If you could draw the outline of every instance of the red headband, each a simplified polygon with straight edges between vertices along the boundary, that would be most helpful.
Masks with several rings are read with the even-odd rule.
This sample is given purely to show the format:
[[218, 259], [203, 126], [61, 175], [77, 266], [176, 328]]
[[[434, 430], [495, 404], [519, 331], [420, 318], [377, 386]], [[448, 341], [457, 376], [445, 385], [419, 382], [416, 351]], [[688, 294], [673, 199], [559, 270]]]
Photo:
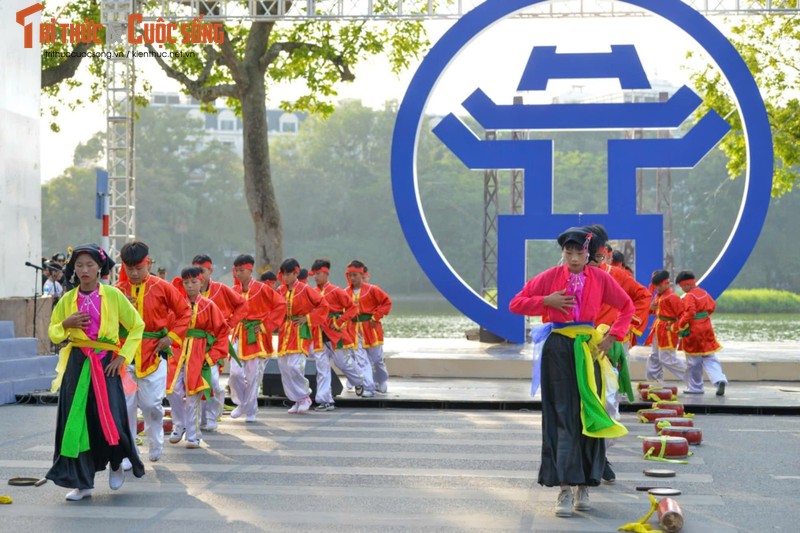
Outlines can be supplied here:
[[681, 282], [678, 284], [684, 292], [688, 292], [687, 288], [691, 289], [696, 284], [694, 279], [688, 279], [690, 280], [685, 280]]
[[148, 265], [150, 263], [150, 259], [149, 256], [145, 256], [143, 260], [140, 263], [130, 266], [135, 268]]
[[194, 261], [193, 266], [197, 266], [205, 268], [210, 270], [212, 267], [212, 263], [209, 261], [205, 261], [203, 262], [195, 262]]
[[249, 263], [244, 263], [239, 265], [235, 265], [234, 268], [238, 268], [253, 271], [254, 267], [254, 265]]
[[346, 270], [346, 274], [353, 272], [365, 273], [365, 271], [364, 267], [348, 266]]
[[318, 269], [309, 271], [309, 275], [313, 276], [314, 275], [318, 272], [330, 273], [328, 272], [330, 271], [328, 267], [323, 266], [319, 268]]
[[[280, 270], [279, 269], [277, 276], [278, 280], [281, 284], [285, 284], [283, 278], [284, 271]], [[294, 268], [295, 269], [289, 272], [293, 273], [298, 274], [300, 270], [300, 266], [298, 266]], [[288, 270], [286, 273], [289, 273]]]

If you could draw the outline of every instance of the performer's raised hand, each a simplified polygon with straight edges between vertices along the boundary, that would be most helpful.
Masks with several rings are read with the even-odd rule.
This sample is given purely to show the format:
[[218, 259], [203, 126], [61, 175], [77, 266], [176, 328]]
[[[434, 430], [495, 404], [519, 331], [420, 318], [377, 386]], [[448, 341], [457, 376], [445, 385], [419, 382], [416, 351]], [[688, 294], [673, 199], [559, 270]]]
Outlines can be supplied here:
[[62, 321], [62, 325], [65, 329], [70, 328], [80, 328], [82, 329], [90, 325], [90, 316], [85, 313], [76, 312], [71, 315]]

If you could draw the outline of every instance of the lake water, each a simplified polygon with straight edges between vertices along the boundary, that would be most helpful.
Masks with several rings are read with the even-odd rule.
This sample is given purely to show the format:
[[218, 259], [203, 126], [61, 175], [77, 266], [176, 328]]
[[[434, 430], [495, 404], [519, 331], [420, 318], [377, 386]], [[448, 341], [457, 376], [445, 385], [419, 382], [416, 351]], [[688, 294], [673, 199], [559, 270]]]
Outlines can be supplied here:
[[[432, 297], [428, 298], [395, 298], [392, 313], [383, 320], [384, 329], [386, 337], [405, 338], [464, 338], [466, 331], [477, 328], [477, 324], [461, 314], [445, 300], [441, 298]], [[797, 341], [797, 333], [800, 329], [800, 314], [714, 314], [712, 318], [717, 336], [720, 341], [739, 341], [746, 342], [769, 341]]]

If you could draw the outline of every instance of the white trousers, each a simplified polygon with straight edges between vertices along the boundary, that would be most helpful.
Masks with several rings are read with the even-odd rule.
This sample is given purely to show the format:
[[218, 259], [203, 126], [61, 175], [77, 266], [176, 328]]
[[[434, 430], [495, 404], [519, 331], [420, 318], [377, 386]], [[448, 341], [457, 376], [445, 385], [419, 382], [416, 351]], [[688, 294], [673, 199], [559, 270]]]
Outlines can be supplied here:
[[355, 386], [359, 385], [363, 386], [365, 390], [374, 391], [375, 388], [373, 380], [371, 365], [366, 365], [365, 370], [359, 367], [355, 358], [353, 350], [334, 349], [332, 343], [326, 343], [325, 347], [328, 354], [332, 359], [334, 364], [345, 376], [347, 381]]
[[709, 380], [712, 384], [717, 385], [721, 382], [727, 383], [728, 381], [722, 370], [720, 362], [715, 353], [707, 356], [687, 356], [688, 368], [687, 374], [688, 380], [688, 390], [695, 392], [699, 392], [703, 390], [703, 370], [708, 376]]
[[310, 353], [314, 357], [316, 364], [316, 385], [315, 400], [317, 404], [328, 403], [334, 403], [331, 387], [331, 356], [328, 351], [327, 347], [329, 343], [325, 343], [321, 351], [313, 351], [313, 344]]
[[306, 356], [301, 353], [293, 353], [278, 357], [278, 364], [280, 371], [282, 385], [287, 398], [295, 403], [309, 397], [310, 392], [308, 380], [304, 377]]
[[[214, 397], [208, 400], [201, 401], [201, 425], [205, 425], [209, 422], [216, 422], [224, 406], [224, 391], [221, 386], [220, 381], [220, 373], [219, 366], [216, 364], [210, 367], [211, 375], [211, 381], [210, 385], [214, 393]], [[234, 360], [231, 365], [236, 365]]]
[[646, 373], [646, 379], [649, 381], [663, 381], [663, 369], [666, 368], [671, 372], [682, 382], [686, 382], [686, 363], [677, 357], [677, 353], [675, 349], [659, 349], [653, 340], [652, 350], [647, 362]]
[[137, 408], [142, 411], [144, 422], [144, 431], [149, 440], [150, 452], [163, 449], [164, 434], [163, 429], [163, 417], [164, 413], [163, 402], [166, 392], [167, 363], [163, 360], [156, 371], [143, 378], [137, 378], [134, 365], [129, 365], [126, 369], [137, 385], [137, 391], [125, 397], [131, 433], [133, 436], [137, 435]]
[[172, 393], [167, 395], [169, 400], [172, 416], [173, 424], [173, 428], [178, 428], [178, 431], [185, 429], [187, 440], [198, 440], [203, 437], [198, 427], [198, 417], [200, 404], [201, 394], [197, 394], [191, 395], [186, 393], [185, 376], [185, 368], [180, 371], [178, 376]]
[[241, 368], [234, 360], [230, 366], [230, 372], [229, 383], [231, 390], [231, 395], [235, 404], [242, 407], [244, 416], [255, 416], [258, 410], [257, 397], [262, 378], [263, 367], [261, 358], [254, 358], [249, 360], [243, 361]]
[[354, 355], [359, 367], [365, 375], [368, 368], [372, 376], [372, 380], [376, 387], [388, 383], [388, 371], [385, 365], [383, 355], [383, 345], [375, 346], [371, 348], [363, 348], [361, 335], [359, 337], [356, 351], [354, 349]]

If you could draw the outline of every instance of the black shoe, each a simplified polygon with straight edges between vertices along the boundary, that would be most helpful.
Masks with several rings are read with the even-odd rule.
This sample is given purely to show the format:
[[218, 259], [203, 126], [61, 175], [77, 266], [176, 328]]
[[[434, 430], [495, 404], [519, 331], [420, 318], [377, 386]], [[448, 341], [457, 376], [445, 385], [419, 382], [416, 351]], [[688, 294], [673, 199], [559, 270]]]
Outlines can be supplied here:
[[717, 387], [716, 394], [718, 396], [724, 396], [725, 392], [726, 383], [724, 382], [720, 382]]
[[614, 483], [616, 478], [615, 474], [611, 467], [610, 462], [606, 461], [604, 469], [602, 476], [602, 480], [610, 484]]
[[355, 392], [357, 396], [362, 396], [364, 389], [365, 388], [361, 385], [357, 385], [356, 387], [355, 385]]

